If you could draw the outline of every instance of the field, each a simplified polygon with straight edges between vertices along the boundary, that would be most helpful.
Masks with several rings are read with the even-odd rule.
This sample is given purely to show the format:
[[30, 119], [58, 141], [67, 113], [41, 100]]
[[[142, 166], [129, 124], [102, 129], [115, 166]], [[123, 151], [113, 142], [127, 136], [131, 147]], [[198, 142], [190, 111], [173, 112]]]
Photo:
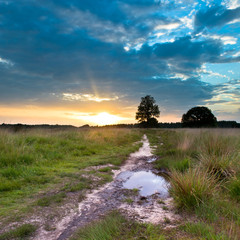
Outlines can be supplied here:
[[[89, 129], [60, 131], [56, 130], [39, 130], [13, 132], [5, 131], [0, 131], [0, 240], [9, 239], [27, 239], [37, 231], [38, 226], [23, 221], [32, 215], [52, 209], [58, 212], [61, 206], [69, 202], [69, 198], [77, 197], [76, 202], [81, 202], [87, 190], [97, 188], [112, 179], [112, 170], [117, 169], [127, 158], [130, 153], [136, 151], [141, 145], [140, 140], [145, 132], [152, 146], [155, 146], [154, 154], [160, 158], [153, 163], [155, 169], [166, 171], [171, 184], [170, 193], [174, 200], [175, 210], [185, 219], [171, 228], [166, 228], [161, 225], [141, 224], [128, 219], [115, 211], [107, 215], [100, 221], [94, 222], [78, 231], [72, 239], [105, 239], [204, 239], [232, 239], [236, 240], [240, 238], [240, 130], [236, 129], [182, 129], [174, 130], [152, 129]], [[52, 225], [46, 225], [46, 230], [51, 230]], [[169, 224], [167, 218], [165, 224]]]

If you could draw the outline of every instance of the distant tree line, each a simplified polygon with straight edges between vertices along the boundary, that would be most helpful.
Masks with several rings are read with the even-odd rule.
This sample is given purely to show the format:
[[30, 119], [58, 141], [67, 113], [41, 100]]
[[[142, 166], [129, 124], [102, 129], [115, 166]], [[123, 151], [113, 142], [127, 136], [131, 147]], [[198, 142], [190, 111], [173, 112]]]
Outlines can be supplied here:
[[135, 124], [118, 124], [102, 126], [90, 126], [87, 124], [80, 127], [79, 128], [71, 125], [51, 125], [47, 124], [37, 125], [15, 124], [4, 124], [0, 125], [0, 129], [6, 129], [10, 130], [14, 132], [22, 131], [30, 129], [35, 129], [39, 128], [43, 129], [56, 130], [60, 129], [63, 130], [76, 129], [83, 128], [81, 129], [96, 128], [185, 128], [183, 127], [192, 128], [204, 128], [208, 127], [229, 128], [240, 128], [240, 124], [235, 121], [218, 121], [211, 111], [208, 107], [199, 106], [191, 108], [187, 113], [183, 114], [181, 122], [172, 123], [164, 123], [158, 122], [156, 118], [160, 116], [159, 108], [154, 98], [149, 95], [141, 98], [140, 104], [136, 113], [136, 119], [139, 122]]
[[[141, 128], [144, 126], [138, 123], [134, 124], [118, 124], [102, 126], [94, 126], [84, 125], [80, 127], [76, 127], [71, 125], [49, 125], [45, 124], [41, 125], [37, 125], [17, 124], [4, 124], [4, 123], [0, 125], [0, 129], [11, 130], [9, 131], [15, 132], [29, 130], [34, 129], [38, 129], [57, 130], [81, 129], [96, 128]], [[240, 124], [235, 121], [218, 121], [216, 127], [219, 128], [240, 128]], [[183, 128], [183, 126], [181, 122], [177, 122], [163, 123], [159, 122], [155, 127], [156, 128]]]

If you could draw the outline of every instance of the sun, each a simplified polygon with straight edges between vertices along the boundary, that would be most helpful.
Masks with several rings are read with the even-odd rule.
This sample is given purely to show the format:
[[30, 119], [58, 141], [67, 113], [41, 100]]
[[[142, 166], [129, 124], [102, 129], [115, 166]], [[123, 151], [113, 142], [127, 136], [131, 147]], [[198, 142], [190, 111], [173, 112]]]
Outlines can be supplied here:
[[106, 112], [101, 112], [103, 113], [100, 113], [94, 116], [91, 116], [89, 120], [94, 123], [98, 125], [106, 125], [117, 124], [121, 119], [122, 121], [122, 118], [114, 115], [112, 115]]
[[72, 117], [76, 119], [78, 119], [82, 120], [86, 123], [92, 123], [101, 126], [105, 125], [109, 125], [116, 124], [123, 120], [126, 120], [126, 118], [115, 116], [117, 115], [112, 115], [106, 112], [102, 112], [95, 115], [89, 114], [80, 115], [75, 113]]

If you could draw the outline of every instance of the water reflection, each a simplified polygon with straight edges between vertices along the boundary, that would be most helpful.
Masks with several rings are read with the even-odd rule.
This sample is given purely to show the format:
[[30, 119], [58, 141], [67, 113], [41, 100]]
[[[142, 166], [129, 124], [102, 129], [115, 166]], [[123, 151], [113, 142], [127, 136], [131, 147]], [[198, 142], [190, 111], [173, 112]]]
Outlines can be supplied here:
[[[140, 171], [138, 172], [132, 172], [131, 176], [123, 183], [123, 187], [128, 189], [132, 189], [137, 188], [140, 190], [140, 195], [145, 197], [157, 193], [162, 197], [164, 198], [168, 197], [168, 190], [169, 184], [163, 177], [159, 176], [156, 175], [149, 171]], [[127, 175], [130, 176], [129, 172]]]

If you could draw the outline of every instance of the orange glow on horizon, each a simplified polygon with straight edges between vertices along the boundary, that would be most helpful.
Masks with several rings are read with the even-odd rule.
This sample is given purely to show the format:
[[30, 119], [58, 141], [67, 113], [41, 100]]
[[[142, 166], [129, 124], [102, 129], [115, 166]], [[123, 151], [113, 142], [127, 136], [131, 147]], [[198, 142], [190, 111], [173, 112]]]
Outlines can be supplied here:
[[[26, 124], [51, 124], [68, 125], [81, 126], [85, 124], [88, 124], [92, 126], [99, 125], [125, 124], [138, 123], [135, 119], [135, 115], [136, 111], [133, 109], [118, 109], [121, 114], [113, 113], [117, 111], [112, 111], [116, 108], [109, 109], [109, 111], [95, 112], [91, 108], [91, 112], [87, 112], [85, 108], [83, 112], [77, 111], [75, 109], [69, 110], [68, 108], [48, 107], [31, 106], [8, 106], [0, 106], [0, 123], [13, 124], [19, 123]], [[169, 115], [161, 114], [158, 120], [160, 122], [178, 122], [182, 120], [179, 117], [179, 116], [173, 114]]]
[[112, 115], [106, 112], [102, 112], [95, 115], [79, 116], [77, 115], [72, 117], [74, 118], [87, 121], [97, 125], [108, 125], [117, 124], [121, 122], [122, 120], [126, 120], [126, 118], [115, 116], [117, 115]]

